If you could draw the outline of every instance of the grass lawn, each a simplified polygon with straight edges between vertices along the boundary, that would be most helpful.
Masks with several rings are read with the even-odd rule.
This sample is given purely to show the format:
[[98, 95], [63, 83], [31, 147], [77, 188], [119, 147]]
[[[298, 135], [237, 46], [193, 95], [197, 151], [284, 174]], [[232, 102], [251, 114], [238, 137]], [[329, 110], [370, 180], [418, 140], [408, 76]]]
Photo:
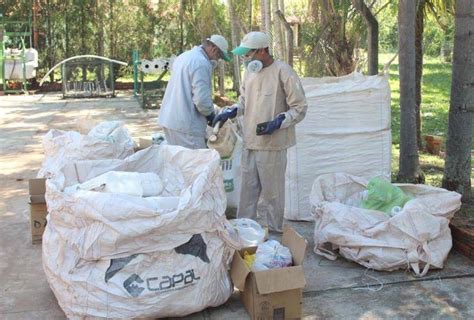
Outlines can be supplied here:
[[[434, 135], [441, 136], [445, 139], [447, 135], [449, 105], [450, 101], [452, 67], [451, 63], [443, 62], [440, 58], [430, 57], [425, 57], [424, 60], [422, 86], [422, 104], [421, 108], [422, 116], [422, 136], [427, 135]], [[392, 96], [392, 135], [393, 139], [392, 154], [392, 179], [394, 179], [398, 171], [400, 128], [400, 95], [399, 82], [398, 59], [395, 60], [390, 67], [390, 84]], [[426, 177], [426, 184], [437, 186], [441, 186], [444, 167], [444, 159], [440, 157], [421, 152], [420, 155], [420, 165]], [[389, 61], [393, 54], [381, 54], [379, 58], [381, 65]], [[474, 158], [472, 162], [474, 169]], [[444, 144], [441, 149], [444, 151]]]
[[[425, 57], [424, 60], [422, 86], [422, 104], [421, 108], [422, 116], [422, 135], [437, 135], [446, 137], [447, 131], [449, 105], [450, 101], [451, 81], [451, 64], [443, 62], [439, 58]], [[399, 109], [400, 98], [398, 60], [397, 58], [390, 67], [390, 84], [392, 95], [392, 132], [394, 144], [399, 144], [400, 116], [400, 107]], [[381, 65], [388, 61], [393, 55], [389, 54], [380, 54], [380, 61]]]

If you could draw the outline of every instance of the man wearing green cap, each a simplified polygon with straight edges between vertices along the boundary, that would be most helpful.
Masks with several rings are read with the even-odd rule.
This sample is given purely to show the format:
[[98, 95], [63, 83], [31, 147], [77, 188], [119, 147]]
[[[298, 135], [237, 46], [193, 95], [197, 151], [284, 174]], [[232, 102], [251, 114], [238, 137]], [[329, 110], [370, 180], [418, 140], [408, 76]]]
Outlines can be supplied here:
[[266, 218], [270, 230], [278, 232], [282, 231], [285, 202], [286, 149], [295, 145], [295, 125], [305, 117], [307, 106], [305, 95], [299, 78], [292, 68], [285, 62], [273, 59], [269, 52], [270, 42], [269, 38], [264, 32], [249, 32], [243, 39], [240, 45], [231, 52], [236, 55], [243, 56], [246, 69], [240, 91], [239, 102], [231, 107], [225, 109], [214, 118], [214, 123], [223, 122], [238, 115], [243, 115], [243, 137], [244, 147], [241, 164], [242, 168], [242, 181], [239, 205], [237, 213], [238, 218], [257, 219], [257, 205], [260, 201], [258, 208], [260, 214]]
[[171, 77], [168, 83], [161, 106], [158, 123], [164, 130], [166, 141], [171, 145], [178, 145], [192, 149], [206, 148], [205, 137], [207, 125], [212, 123], [215, 113], [212, 98], [212, 72], [219, 59], [231, 61], [227, 52], [228, 44], [224, 37], [217, 35], [213, 35], [204, 41], [202, 45], [185, 52], [176, 58], [171, 67]]

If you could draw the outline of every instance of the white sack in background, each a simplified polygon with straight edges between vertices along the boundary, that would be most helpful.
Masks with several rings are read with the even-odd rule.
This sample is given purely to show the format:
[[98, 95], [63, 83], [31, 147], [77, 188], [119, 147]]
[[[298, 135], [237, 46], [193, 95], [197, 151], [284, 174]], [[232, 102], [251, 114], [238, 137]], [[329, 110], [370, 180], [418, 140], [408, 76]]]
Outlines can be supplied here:
[[221, 166], [223, 174], [224, 180], [224, 185], [226, 193], [227, 201], [227, 207], [237, 209], [239, 201], [241, 184], [241, 160], [243, 145], [241, 138], [238, 138], [234, 147], [234, 149], [231, 158], [221, 159]]
[[[239, 201], [241, 184], [241, 159], [243, 147], [242, 134], [241, 127], [243, 123], [243, 116], [239, 116], [226, 122], [226, 125], [230, 127], [236, 136], [236, 141], [231, 156], [227, 158], [221, 159], [221, 166], [224, 178], [224, 187], [226, 192], [227, 202], [227, 208], [237, 209]], [[213, 136], [212, 128], [208, 126], [206, 135], [208, 139], [212, 134]]]
[[22, 80], [25, 76], [27, 80], [36, 77], [36, 69], [38, 66], [38, 52], [33, 48], [29, 48], [25, 50], [26, 63], [24, 67], [25, 69], [25, 73], [23, 73], [23, 67], [22, 63], [17, 60], [12, 59], [7, 56], [13, 55], [17, 58], [21, 56], [21, 50], [15, 49], [6, 49], [5, 52], [5, 72], [4, 70], [5, 79], [14, 80]]
[[302, 81], [308, 103], [308, 109], [305, 119], [296, 126], [296, 145], [288, 150], [288, 158], [286, 175], [285, 218], [292, 220], [312, 220], [309, 196], [313, 182], [320, 174], [343, 172], [367, 178], [378, 176], [390, 177], [391, 166], [390, 93], [388, 75], [380, 76], [364, 76], [359, 73], [354, 73], [347, 76], [334, 78], [304, 78]]
[[88, 135], [83, 135], [74, 131], [64, 131], [52, 129], [43, 137], [44, 158], [41, 170], [39, 170], [38, 177], [42, 177], [51, 178], [69, 162], [77, 160], [110, 159], [122, 159], [130, 155], [134, 152], [134, 142], [127, 130], [120, 121], [109, 121], [101, 123], [90, 131]]
[[[22, 63], [17, 61], [9, 60], [7, 59], [5, 62], [5, 80], [23, 80], [24, 78]], [[31, 79], [36, 77], [36, 68], [38, 67], [38, 63], [34, 61], [29, 61], [25, 63], [25, 75], [26, 79]]]
[[336, 259], [336, 249], [344, 257], [371, 269], [389, 271], [406, 268], [413, 270], [416, 275], [424, 276], [430, 267], [441, 268], [452, 246], [452, 240], [449, 225], [450, 220], [461, 205], [461, 195], [444, 189], [423, 185], [397, 184], [404, 192], [413, 196], [412, 200], [408, 201], [397, 216], [389, 217], [381, 211], [371, 210], [345, 205], [349, 199], [357, 201], [357, 197], [361, 197], [361, 191], [365, 190], [368, 182], [366, 179], [345, 174], [328, 174], [319, 176], [314, 183], [310, 197], [315, 223], [314, 239], [315, 245], [314, 252], [330, 259]]

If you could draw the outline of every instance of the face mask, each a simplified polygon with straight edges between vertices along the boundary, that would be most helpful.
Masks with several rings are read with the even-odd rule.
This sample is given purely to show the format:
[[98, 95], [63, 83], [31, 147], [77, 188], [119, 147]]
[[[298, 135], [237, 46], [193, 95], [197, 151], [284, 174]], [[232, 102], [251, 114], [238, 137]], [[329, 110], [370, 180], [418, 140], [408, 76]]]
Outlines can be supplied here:
[[254, 53], [253, 55], [245, 59], [244, 64], [248, 71], [252, 73], [256, 73], [260, 71], [263, 67], [263, 63], [259, 60], [254, 58]]
[[263, 69], [263, 63], [259, 60], [253, 60], [249, 62], [246, 67], [249, 72], [256, 73]]
[[214, 60], [210, 60], [210, 62], [212, 66], [212, 70], [215, 70], [216, 66], [217, 68], [218, 62], [219, 61]]

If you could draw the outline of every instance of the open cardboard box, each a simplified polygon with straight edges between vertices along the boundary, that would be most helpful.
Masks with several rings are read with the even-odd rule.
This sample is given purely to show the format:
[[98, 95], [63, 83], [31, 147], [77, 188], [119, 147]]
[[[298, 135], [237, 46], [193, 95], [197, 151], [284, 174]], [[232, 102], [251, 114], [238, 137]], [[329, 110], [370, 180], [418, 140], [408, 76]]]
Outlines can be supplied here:
[[42, 242], [42, 237], [46, 224], [47, 208], [45, 198], [45, 179], [29, 179], [29, 192], [30, 214], [30, 222], [31, 228], [32, 244], [37, 244]]
[[282, 240], [282, 244], [290, 249], [293, 259], [294, 266], [284, 268], [253, 272], [247, 267], [243, 258], [244, 252], [253, 253], [256, 251], [256, 247], [248, 248], [235, 252], [232, 263], [231, 270], [231, 277], [235, 286], [242, 292], [240, 293], [242, 302], [249, 313], [252, 319], [274, 319], [278, 318], [291, 319], [301, 318], [302, 312], [302, 291], [306, 284], [302, 263], [303, 265], [307, 243], [305, 239], [290, 227], [285, 226]]

